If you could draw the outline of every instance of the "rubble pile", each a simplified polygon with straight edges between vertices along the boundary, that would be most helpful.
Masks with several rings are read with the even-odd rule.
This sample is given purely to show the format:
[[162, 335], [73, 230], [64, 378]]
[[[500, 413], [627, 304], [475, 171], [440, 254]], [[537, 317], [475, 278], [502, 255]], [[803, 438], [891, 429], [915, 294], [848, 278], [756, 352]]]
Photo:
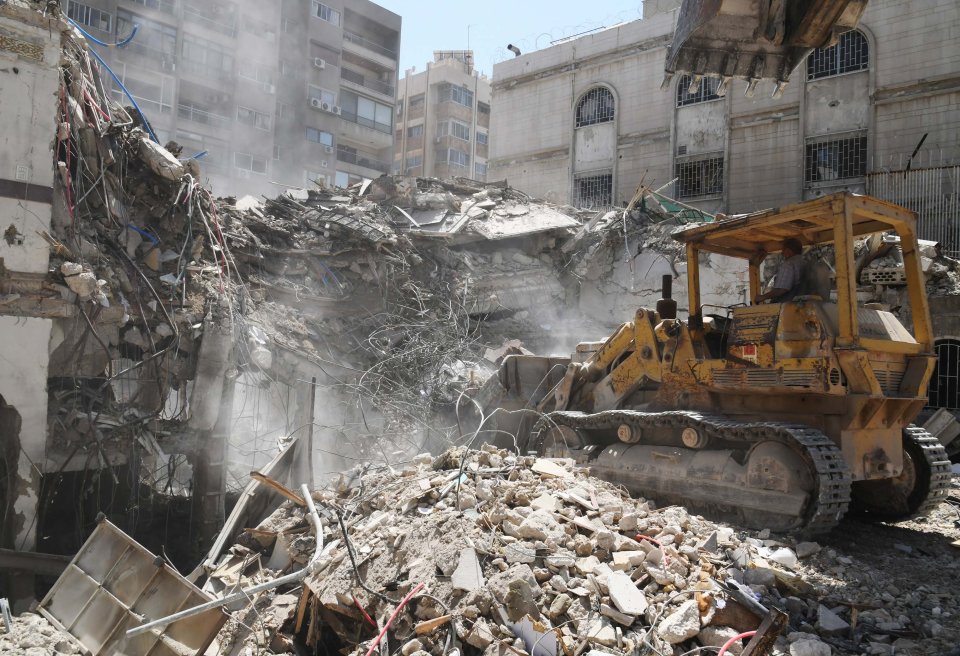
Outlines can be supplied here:
[[12, 618], [10, 631], [6, 631], [4, 626], [0, 623], [0, 652], [6, 656], [70, 656], [84, 653], [82, 646], [71, 636], [58, 630], [41, 615], [28, 612]]
[[[868, 612], [831, 580], [813, 575], [831, 558], [835, 566], [852, 561], [816, 543], [772, 540], [768, 531], [754, 537], [692, 515], [679, 507], [658, 508], [572, 466], [572, 461], [523, 457], [485, 445], [479, 452], [455, 448], [435, 458], [424, 453], [400, 471], [368, 465], [343, 475], [335, 485], [312, 494], [325, 524], [322, 555], [311, 567], [304, 589], [281, 589], [257, 600], [225, 626], [219, 638], [221, 653], [242, 653], [256, 645], [270, 645], [273, 653], [295, 653], [295, 644], [347, 654], [395, 653], [441, 656], [450, 653], [552, 656], [559, 654], [683, 654], [704, 646], [716, 649], [744, 631], [754, 630], [771, 607], [787, 612], [790, 620], [771, 653], [795, 656], [827, 656], [832, 653], [921, 654], [917, 639], [957, 637], [943, 625], [889, 623], [902, 618], [897, 598]], [[316, 545], [302, 506], [289, 500], [258, 526], [247, 530], [211, 573], [209, 586], [228, 590], [266, 581], [306, 566]], [[951, 617], [953, 602], [943, 598], [939, 611]], [[727, 653], [739, 654], [747, 640], [734, 642]], [[265, 621], [250, 625], [255, 613]]]

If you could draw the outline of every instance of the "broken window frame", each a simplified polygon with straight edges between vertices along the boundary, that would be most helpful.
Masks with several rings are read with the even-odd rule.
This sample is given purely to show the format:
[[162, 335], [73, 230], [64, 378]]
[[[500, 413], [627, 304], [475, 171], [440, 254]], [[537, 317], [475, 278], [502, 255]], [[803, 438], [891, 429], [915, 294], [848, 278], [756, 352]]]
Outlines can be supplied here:
[[675, 199], [693, 199], [714, 198], [722, 196], [724, 187], [725, 163], [723, 153], [710, 153], [675, 159], [674, 175], [677, 179], [675, 186]]
[[869, 44], [865, 35], [858, 30], [851, 30], [840, 35], [836, 44], [826, 48], [816, 48], [807, 56], [807, 82], [857, 72], [869, 70]]
[[341, 13], [337, 10], [330, 7], [316, 0], [312, 0], [311, 16], [319, 19], [339, 27], [341, 24]]
[[111, 33], [111, 29], [113, 25], [113, 15], [105, 10], [80, 3], [73, 0], [69, 0], [68, 4], [67, 13], [68, 17], [78, 23], [105, 33]]
[[242, 124], [251, 126], [261, 130], [268, 131], [272, 130], [272, 117], [270, 114], [253, 109], [242, 105], [238, 105], [236, 117], [237, 122]]
[[683, 75], [678, 82], [676, 90], [676, 107], [678, 108], [690, 105], [719, 100], [723, 97], [716, 94], [719, 84], [719, 78], [713, 77], [703, 77], [696, 92], [692, 93], [688, 93], [691, 77], [688, 75]]
[[[234, 152], [234, 167], [238, 169], [243, 170], [260, 175], [266, 175], [267, 171], [267, 159], [258, 157], [248, 153]], [[256, 165], [262, 163], [261, 167]]]
[[868, 144], [866, 131], [856, 131], [811, 137], [806, 140], [804, 152], [804, 187], [832, 186], [838, 184], [845, 184], [851, 180], [864, 179], [867, 173], [867, 164]]
[[574, 177], [573, 194], [573, 206], [580, 208], [602, 208], [613, 207], [613, 173], [609, 171], [595, 171], [579, 174]]
[[596, 86], [585, 92], [577, 102], [575, 112], [575, 129], [614, 121], [616, 113], [614, 94], [608, 87]]

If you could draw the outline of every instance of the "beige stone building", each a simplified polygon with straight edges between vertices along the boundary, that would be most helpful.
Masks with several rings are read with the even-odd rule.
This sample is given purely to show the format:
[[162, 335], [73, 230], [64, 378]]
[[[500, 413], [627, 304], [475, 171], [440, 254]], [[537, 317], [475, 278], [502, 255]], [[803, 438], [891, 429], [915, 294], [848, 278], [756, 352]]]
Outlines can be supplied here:
[[679, 1], [645, 2], [645, 18], [498, 63], [493, 71], [490, 177], [507, 179], [512, 186], [552, 200], [587, 206], [621, 205], [629, 200], [640, 182], [707, 211], [743, 212], [787, 203], [842, 189], [863, 190], [919, 210], [923, 236], [943, 241], [951, 252], [960, 249], [960, 233], [957, 228], [960, 167], [960, 53], [955, 32], [960, 20], [960, 5], [950, 0], [928, 0], [906, 3], [889, 0], [870, 0], [858, 30], [841, 36], [836, 46], [814, 51], [794, 74], [782, 98], [772, 99], [773, 82], [762, 82], [753, 97], [745, 97], [746, 81], [736, 80], [723, 98], [715, 95], [716, 83], [707, 81], [691, 95], [687, 79], [675, 79], [661, 90], [665, 52], [677, 19]]
[[[97, 48], [143, 110], [162, 144], [172, 138], [184, 147], [183, 158], [206, 150], [201, 162], [204, 177], [218, 194], [274, 195], [287, 186], [311, 185], [314, 179], [343, 186], [389, 172], [393, 153], [393, 135], [401, 17], [367, 0], [304, 0], [300, 2], [261, 2], [233, 0], [63, 0], [63, 10], [93, 36], [110, 44], [128, 37], [134, 24], [139, 25], [137, 36], [124, 48]], [[112, 85], [114, 98], [128, 104], [117, 84]]]
[[399, 85], [395, 142], [394, 172], [405, 174], [441, 178], [460, 176], [485, 181], [487, 177], [490, 119], [490, 81], [473, 68], [473, 51], [435, 51], [433, 62], [428, 63], [426, 71], [407, 70]]

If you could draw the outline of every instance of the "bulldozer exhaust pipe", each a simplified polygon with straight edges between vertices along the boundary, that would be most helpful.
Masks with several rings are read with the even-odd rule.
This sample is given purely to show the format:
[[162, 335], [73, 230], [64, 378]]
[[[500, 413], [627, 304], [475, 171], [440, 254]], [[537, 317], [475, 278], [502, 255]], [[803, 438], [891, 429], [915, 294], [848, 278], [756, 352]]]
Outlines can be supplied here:
[[677, 303], [672, 297], [672, 275], [667, 274], [662, 276], [662, 298], [656, 303], [656, 310], [660, 320], [677, 318]]

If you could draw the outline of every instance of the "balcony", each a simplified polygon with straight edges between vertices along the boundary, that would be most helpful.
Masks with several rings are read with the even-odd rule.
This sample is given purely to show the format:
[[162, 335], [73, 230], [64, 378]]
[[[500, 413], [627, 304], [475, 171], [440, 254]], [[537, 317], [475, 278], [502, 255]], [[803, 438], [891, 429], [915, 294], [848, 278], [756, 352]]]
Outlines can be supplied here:
[[389, 173], [391, 167], [390, 163], [376, 158], [370, 155], [340, 146], [337, 147], [337, 161], [379, 171], [382, 173]]
[[236, 37], [237, 31], [237, 18], [234, 6], [232, 9], [216, 3], [212, 3], [208, 5], [199, 5], [185, 4], [183, 8], [184, 20], [192, 24], [198, 25], [206, 29], [232, 37]]
[[340, 117], [345, 120], [389, 135], [392, 143], [393, 133], [393, 125], [376, 122], [375, 120], [360, 116], [343, 109]]
[[343, 47], [344, 51], [352, 52], [390, 70], [396, 70], [398, 56], [397, 52], [383, 45], [358, 34], [344, 29], [343, 34]]
[[380, 95], [385, 99], [392, 103], [395, 97], [395, 86], [370, 77], [345, 67], [341, 67], [341, 80], [360, 87], [366, 90], [372, 91]]
[[223, 129], [229, 127], [232, 122], [229, 117], [216, 114], [199, 108], [193, 105], [185, 104], [178, 104], [178, 118], [198, 124], [205, 125], [218, 129]]

